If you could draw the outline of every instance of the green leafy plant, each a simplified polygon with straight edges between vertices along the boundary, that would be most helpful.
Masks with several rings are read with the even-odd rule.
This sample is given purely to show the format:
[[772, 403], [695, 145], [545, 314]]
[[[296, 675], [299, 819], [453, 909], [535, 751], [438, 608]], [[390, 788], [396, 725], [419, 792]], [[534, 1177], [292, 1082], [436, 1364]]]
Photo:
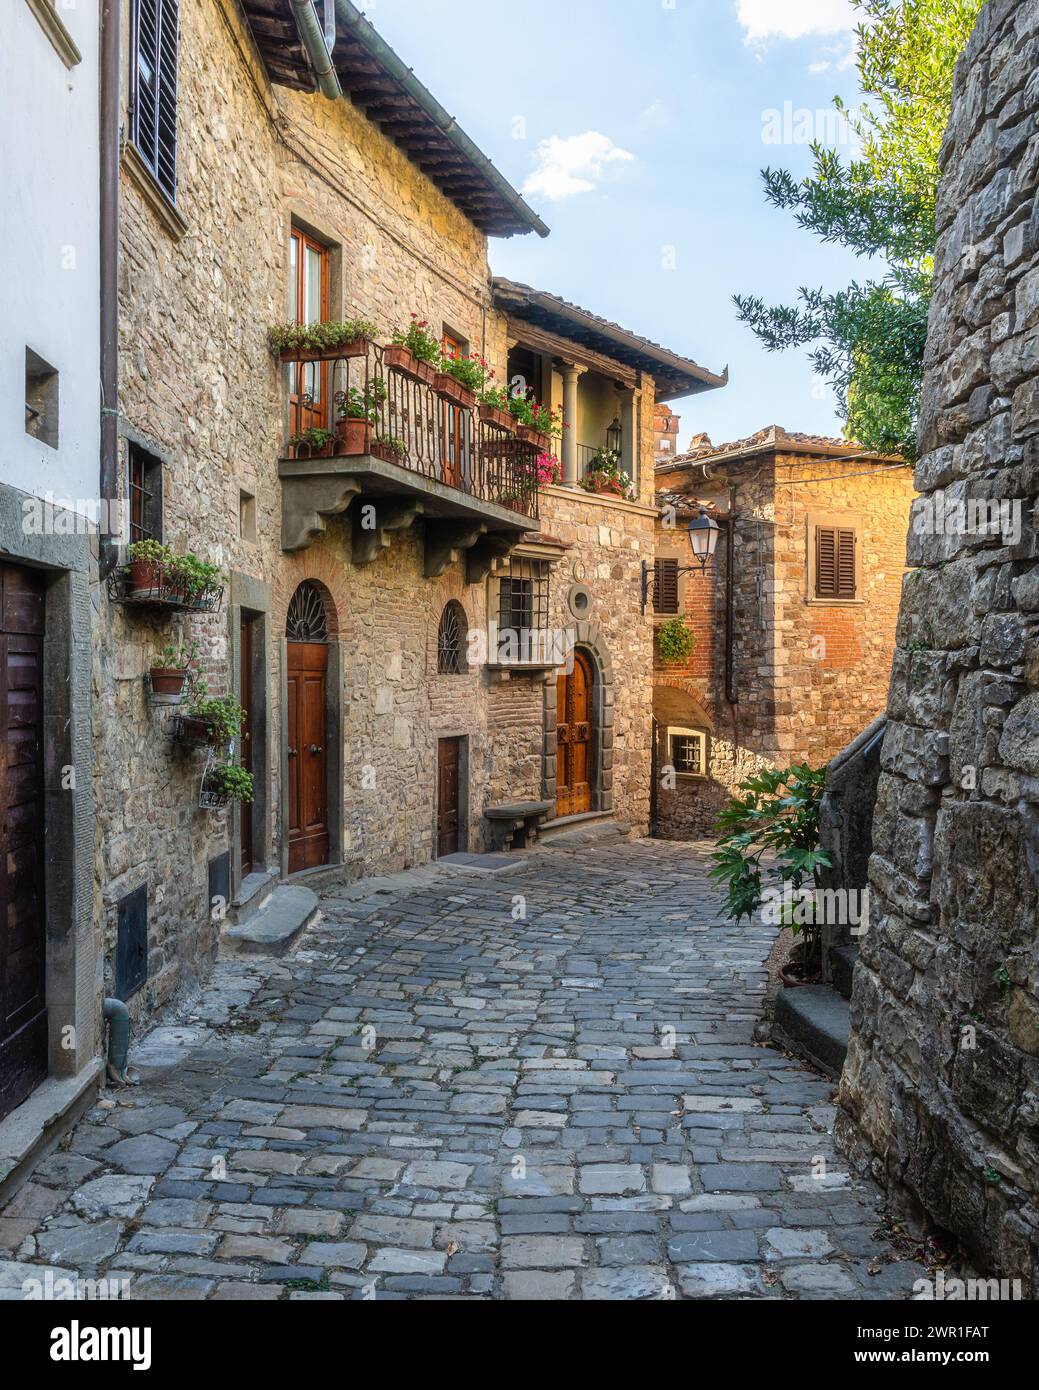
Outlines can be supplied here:
[[441, 343], [434, 335], [428, 332], [429, 325], [427, 320], [420, 320], [414, 312], [411, 316], [411, 323], [406, 330], [396, 330], [390, 339], [393, 345], [407, 348], [417, 360], [439, 366], [442, 356]]
[[656, 633], [658, 650], [662, 659], [666, 662], [682, 662], [688, 659], [696, 645], [696, 636], [681, 617], [674, 617], [661, 624]]
[[200, 648], [197, 640], [186, 643], [182, 640], [178, 645], [168, 644], [163, 647], [157, 660], [153, 665], [152, 669], [156, 670], [160, 669], [170, 671], [188, 671], [196, 666], [200, 655]]
[[334, 432], [318, 427], [312, 427], [292, 435], [289, 440], [289, 444], [295, 448], [305, 446], [314, 451], [319, 452], [328, 448], [335, 440]]
[[340, 393], [337, 397], [337, 410], [340, 418], [363, 419], [374, 425], [377, 421], [379, 412], [387, 400], [387, 387], [383, 377], [375, 376], [362, 389], [351, 385], [345, 393]]
[[481, 391], [478, 398], [479, 404], [485, 406], [500, 410], [506, 413], [510, 413], [510, 400], [507, 388], [503, 387], [489, 387]]
[[379, 446], [384, 450], [389, 452], [399, 459], [405, 458], [407, 454], [407, 447], [406, 442], [398, 438], [383, 435], [379, 436], [375, 439], [375, 444]]
[[507, 396], [507, 408], [517, 423], [527, 426], [541, 433], [556, 436], [560, 435], [562, 430], [561, 416], [549, 407], [538, 403], [535, 399], [524, 393]]
[[362, 317], [348, 320], [307, 324], [285, 323], [272, 326], [268, 331], [268, 340], [272, 351], [276, 356], [285, 352], [320, 352], [337, 350], [360, 340], [375, 340], [379, 335], [379, 329], [370, 321]]
[[194, 597], [215, 586], [224, 579], [219, 566], [202, 560], [192, 552], [186, 554], [175, 558], [175, 569], [188, 595]]
[[131, 561], [160, 563], [165, 564], [172, 563], [175, 559], [174, 553], [170, 547], [154, 540], [149, 539], [133, 543], [129, 548], [129, 557]]
[[475, 353], [452, 353], [443, 354], [441, 361], [441, 370], [452, 377], [467, 389], [475, 393], [481, 392], [485, 388], [486, 382], [496, 374], [483, 357]]
[[205, 774], [204, 789], [217, 795], [242, 802], [251, 802], [253, 798], [253, 777], [247, 770], [229, 760], [224, 760], [211, 765]]
[[605, 447], [599, 448], [587, 466], [580, 485], [587, 491], [596, 493], [613, 495], [631, 501], [634, 496], [634, 487], [631, 477], [620, 468], [620, 454], [617, 450]]
[[[820, 809], [826, 769], [800, 764], [780, 770], [768, 769], [742, 782], [738, 790], [744, 794], [733, 798], [719, 816], [716, 827], [719, 837], [711, 857], [714, 863], [709, 875], [726, 883], [725, 913], [738, 922], [744, 917], [750, 919], [766, 899], [762, 884], [762, 860], [767, 856], [780, 884], [798, 892], [808, 880], [814, 885], [818, 869], [831, 866], [829, 855], [820, 848]], [[807, 972], [815, 968], [820, 943], [816, 923], [789, 921], [795, 935], [803, 930], [802, 964]]]
[[998, 967], [994, 974], [994, 981], [1003, 989], [1007, 988], [1011, 985], [1012, 980], [1009, 972], [1005, 965]]
[[214, 742], [226, 744], [239, 735], [247, 713], [232, 695], [209, 698], [206, 684], [203, 679], [194, 684], [186, 711], [188, 716], [204, 722], [209, 730]]

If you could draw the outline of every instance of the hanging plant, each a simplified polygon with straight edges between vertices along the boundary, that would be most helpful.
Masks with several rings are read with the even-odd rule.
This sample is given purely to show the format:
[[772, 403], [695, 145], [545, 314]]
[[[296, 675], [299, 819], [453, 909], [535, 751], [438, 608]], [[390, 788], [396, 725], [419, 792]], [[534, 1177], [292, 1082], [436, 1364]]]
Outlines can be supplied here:
[[682, 662], [688, 659], [696, 645], [696, 636], [681, 617], [674, 617], [662, 624], [657, 631], [657, 644], [661, 658], [666, 662]]

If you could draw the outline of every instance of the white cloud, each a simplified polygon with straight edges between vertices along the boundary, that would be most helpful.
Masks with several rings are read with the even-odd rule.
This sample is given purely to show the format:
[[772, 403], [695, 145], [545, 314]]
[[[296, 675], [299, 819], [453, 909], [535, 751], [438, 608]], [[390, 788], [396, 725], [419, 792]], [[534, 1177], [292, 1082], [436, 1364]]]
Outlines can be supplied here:
[[815, 35], [851, 32], [860, 18], [850, 0], [736, 0], [738, 20], [745, 30], [745, 42], [760, 43], [773, 39], [793, 40]]
[[618, 146], [606, 135], [592, 130], [582, 134], [569, 137], [552, 136], [540, 142], [535, 151], [536, 166], [523, 185], [523, 193], [539, 195], [554, 201], [594, 190], [608, 165], [635, 160], [634, 155]]

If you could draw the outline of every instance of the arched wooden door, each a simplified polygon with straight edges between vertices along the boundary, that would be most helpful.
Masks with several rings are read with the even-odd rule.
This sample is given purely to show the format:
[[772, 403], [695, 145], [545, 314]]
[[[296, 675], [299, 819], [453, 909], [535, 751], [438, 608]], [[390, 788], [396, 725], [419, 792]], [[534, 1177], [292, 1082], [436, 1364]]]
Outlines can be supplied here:
[[558, 677], [557, 689], [557, 816], [575, 815], [592, 810], [592, 780], [594, 775], [593, 720], [593, 670], [591, 660], [585, 652], [577, 650], [574, 654], [573, 671]]
[[304, 583], [293, 598], [287, 624], [287, 705], [285, 717], [286, 742], [288, 833], [288, 870], [289, 874], [326, 864], [329, 853], [327, 723], [327, 680], [329, 651], [323, 604], [315, 586]]

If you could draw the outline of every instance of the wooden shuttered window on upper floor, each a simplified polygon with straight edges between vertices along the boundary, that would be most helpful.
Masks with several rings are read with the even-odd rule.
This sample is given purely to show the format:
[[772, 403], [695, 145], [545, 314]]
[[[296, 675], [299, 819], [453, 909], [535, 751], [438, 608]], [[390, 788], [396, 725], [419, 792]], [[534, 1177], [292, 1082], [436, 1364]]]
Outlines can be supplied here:
[[855, 558], [856, 534], [852, 529], [833, 527], [817, 527], [815, 535], [816, 552], [815, 559], [815, 597], [823, 599], [856, 599], [856, 562]]
[[131, 133], [134, 144], [162, 190], [174, 204], [176, 199], [177, 81], [179, 29], [179, 0], [133, 0], [131, 20]]
[[655, 560], [654, 571], [653, 604], [655, 613], [664, 614], [677, 614], [679, 610], [679, 580], [677, 559], [659, 558]]

